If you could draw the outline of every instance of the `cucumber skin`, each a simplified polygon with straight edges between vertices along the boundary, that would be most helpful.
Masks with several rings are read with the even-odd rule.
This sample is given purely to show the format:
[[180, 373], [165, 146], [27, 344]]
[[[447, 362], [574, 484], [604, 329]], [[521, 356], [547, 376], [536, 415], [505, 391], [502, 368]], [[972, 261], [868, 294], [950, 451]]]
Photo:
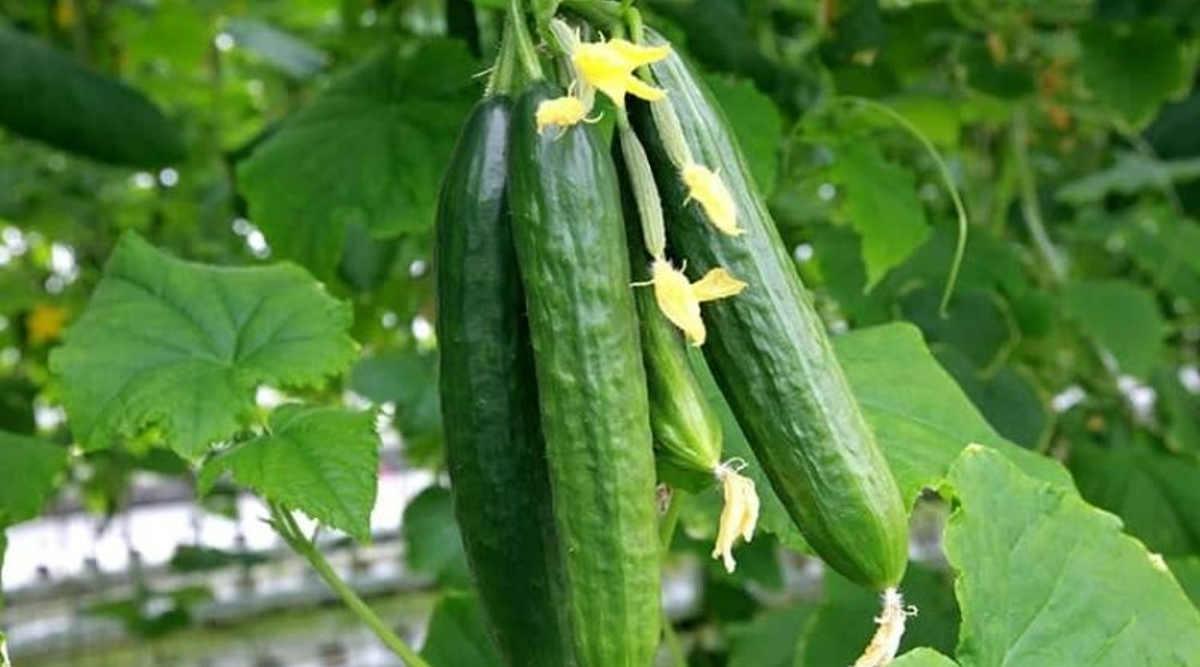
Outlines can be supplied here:
[[563, 586], [554, 531], [549, 482], [537, 405], [536, 384], [506, 198], [511, 99], [497, 96], [480, 101], [467, 119], [442, 185], [437, 218], [436, 264], [438, 299], [437, 324], [440, 353], [440, 391], [445, 433], [445, 445], [457, 521], [490, 629], [502, 656], [511, 667], [558, 667], [575, 664], [563, 601]]
[[[712, 268], [724, 267], [749, 285], [741, 295], [704, 304], [704, 317], [710, 335], [703, 351], [724, 394], [778, 496], [814, 550], [834, 569], [855, 582], [879, 591], [899, 583], [907, 565], [907, 515], [898, 487], [848, 384], [818, 316], [757, 190], [725, 119], [704, 86], [675, 53], [650, 67], [655, 79], [673, 103], [694, 161], [718, 172], [735, 199], [743, 235], [730, 237], [711, 226], [696, 201], [688, 202], [686, 189], [662, 145], [646, 103], [631, 106], [633, 122], [646, 148], [664, 204], [668, 242], [677, 260], [686, 260], [688, 273], [694, 280]], [[659, 36], [648, 33], [647, 43], [665, 43]]]
[[660, 582], [653, 454], [645, 383], [616, 176], [609, 154], [595, 127], [584, 122], [563, 131], [536, 132], [534, 117], [538, 102], [562, 95], [550, 85], [537, 83], [517, 101], [513, 116], [509, 190], [518, 260], [526, 296], [558, 535], [566, 574], [568, 603], [578, 660], [583, 667], [648, 667], [654, 658], [660, 631]]

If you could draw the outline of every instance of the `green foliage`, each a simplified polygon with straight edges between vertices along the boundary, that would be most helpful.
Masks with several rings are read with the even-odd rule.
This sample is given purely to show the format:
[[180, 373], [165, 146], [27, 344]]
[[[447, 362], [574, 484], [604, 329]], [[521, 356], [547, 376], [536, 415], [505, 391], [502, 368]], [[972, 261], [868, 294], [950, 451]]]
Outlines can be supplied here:
[[136, 235], [128, 234], [120, 241], [85, 312], [66, 334], [66, 344], [52, 354], [51, 365], [62, 381], [64, 398], [75, 436], [88, 449], [105, 448], [154, 428], [166, 444], [188, 459], [202, 456], [211, 443], [231, 437], [252, 413], [254, 388], [261, 384], [289, 387], [314, 386], [347, 367], [357, 348], [346, 332], [351, 317], [346, 305], [331, 298], [305, 272], [287, 264], [250, 268], [225, 268], [185, 262], [157, 250]]
[[250, 205], [251, 216], [264, 230], [274, 252], [301, 263], [322, 277], [328, 276], [340, 257], [347, 224], [358, 223], [380, 237], [427, 230], [431, 226], [438, 185], [460, 124], [476, 93], [471, 78], [478, 67], [461, 44], [437, 39], [423, 44], [412, 54], [387, 45], [338, 78], [308, 106], [289, 119], [239, 166], [239, 180]]
[[956, 590], [962, 614], [962, 628], [957, 651], [958, 662], [965, 667], [985, 667], [1013, 664], [1041, 666], [1076, 664], [1123, 666], [1133, 664], [1186, 664], [1200, 654], [1200, 612], [1192, 606], [1160, 558], [1149, 553], [1142, 544], [1121, 533], [1119, 519], [1090, 506], [1068, 491], [1027, 476], [996, 452], [982, 447], [969, 447], [952, 467], [947, 481], [957, 506], [947, 525], [945, 549], [951, 565], [959, 572]]
[[[1068, 315], [1077, 321], [1084, 334], [1093, 339], [1101, 348], [1112, 354], [1121, 370], [1142, 377], [1148, 377], [1161, 356], [1165, 327], [1153, 293], [1146, 289], [1125, 281], [1107, 280], [1103, 281], [1080, 281], [1068, 285], [1064, 291], [1062, 305]], [[1130, 326], [1130, 322], [1137, 322], [1138, 326]]]
[[1136, 127], [1144, 126], [1167, 98], [1181, 86], [1184, 69], [1182, 48], [1171, 26], [1164, 22], [1154, 21], [1127, 25], [1099, 22], [1086, 26], [1080, 32], [1082, 52], [1081, 62], [1084, 81], [1102, 104], [1117, 112], [1122, 120]]
[[929, 230], [924, 211], [917, 197], [911, 172], [886, 160], [875, 145], [859, 137], [838, 145], [831, 176], [844, 190], [844, 211], [851, 224], [862, 238], [862, 252], [867, 274], [866, 290], [870, 290], [891, 269], [898, 265], [926, 240]]
[[200, 476], [201, 489], [210, 488], [220, 474], [228, 470], [238, 483], [254, 490], [268, 500], [291, 510], [299, 510], [327, 526], [344, 531], [363, 543], [370, 539], [370, 517], [377, 492], [378, 438], [374, 430], [374, 415], [369, 412], [352, 412], [341, 408], [285, 405], [274, 412], [264, 435], [245, 441], [217, 454], [206, 462]]
[[466, 558], [458, 528], [454, 518], [451, 493], [443, 487], [431, 486], [414, 498], [405, 509], [401, 530], [406, 546], [405, 556], [408, 567], [413, 571], [431, 578], [441, 585], [459, 588], [469, 588], [470, 580]]
[[[67, 464], [67, 452], [65, 448], [42, 440], [0, 431], [0, 470], [3, 474], [4, 483], [0, 484], [0, 534], [4, 527], [38, 516], [55, 488]], [[0, 560], [4, 549], [0, 548]]]
[[908, 652], [900, 656], [892, 663], [893, 667], [955, 667], [956, 663], [942, 654], [934, 650], [925, 648], [919, 648]]
[[768, 197], [774, 190], [777, 182], [778, 152], [783, 130], [781, 116], [772, 100], [757, 90], [752, 82], [726, 77], [710, 76], [705, 79], [706, 84], [729, 119], [760, 193]]
[[433, 665], [452, 665], [456, 667], [498, 667], [503, 664], [488, 634], [482, 609], [476, 595], [452, 591], [442, 595], [438, 601], [430, 621], [429, 629], [421, 655]]

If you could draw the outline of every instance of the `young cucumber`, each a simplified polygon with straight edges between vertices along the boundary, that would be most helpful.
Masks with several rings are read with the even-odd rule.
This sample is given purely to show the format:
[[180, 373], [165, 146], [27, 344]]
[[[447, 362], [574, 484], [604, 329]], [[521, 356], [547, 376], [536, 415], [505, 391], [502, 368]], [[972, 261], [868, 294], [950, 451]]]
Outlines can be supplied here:
[[659, 553], [656, 530], [654, 465], [647, 399], [623, 223], [614, 166], [597, 127], [587, 123], [539, 133], [534, 124], [538, 103], [562, 94], [540, 82], [520, 98], [514, 109], [509, 188], [518, 261], [525, 289], [558, 533], [565, 567], [569, 609], [579, 662], [586, 667], [645, 667], [652, 662], [659, 636]]
[[[907, 558], [907, 518], [898, 488], [850, 390], [826, 334], [740, 154], [724, 118], [701, 83], [677, 55], [649, 66], [676, 113], [683, 140], [693, 161], [717, 173], [732, 194], [742, 234], [732, 237], [715, 228], [685, 188], [670, 140], [660, 132], [646, 103], [633, 108], [634, 123], [646, 146], [666, 210], [668, 243], [677, 260], [685, 260], [692, 279], [721, 266], [750, 285], [738, 296], [705, 304], [704, 317], [710, 333], [703, 350], [725, 395], [775, 491], [811, 545], [828, 564], [848, 578], [879, 591], [897, 584], [904, 574]], [[661, 37], [651, 34], [647, 42], [663, 44]]]
[[468, 557], [493, 635], [507, 663], [513, 667], [558, 667], [575, 664], [563, 605], [557, 546], [554, 537], [550, 490], [538, 412], [532, 353], [523, 316], [523, 301], [505, 194], [511, 101], [497, 95], [480, 102], [468, 118], [443, 183], [437, 221], [437, 273], [441, 395], [446, 449], [456, 514]]

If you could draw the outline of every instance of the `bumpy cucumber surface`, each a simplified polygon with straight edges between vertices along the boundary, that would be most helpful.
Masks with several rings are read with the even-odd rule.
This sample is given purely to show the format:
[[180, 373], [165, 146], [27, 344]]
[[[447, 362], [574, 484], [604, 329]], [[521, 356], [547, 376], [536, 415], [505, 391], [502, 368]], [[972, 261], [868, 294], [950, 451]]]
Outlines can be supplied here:
[[659, 572], [654, 491], [654, 466], [646, 390], [620, 202], [613, 163], [596, 127], [583, 122], [564, 131], [551, 129], [540, 135], [535, 126], [535, 110], [540, 102], [562, 94], [547, 84], [536, 84], [515, 104], [509, 190], [518, 260], [525, 289], [558, 532], [566, 574], [569, 609], [579, 662], [588, 667], [647, 667], [652, 661], [659, 638]]
[[506, 198], [511, 100], [498, 96], [481, 101], [468, 118], [443, 183], [437, 221], [438, 330], [440, 353], [440, 390], [445, 429], [445, 443], [456, 513], [470, 565], [497, 645], [510, 667], [558, 667], [575, 664], [563, 605], [561, 577], [551, 509], [551, 494], [541, 434], [531, 346], [523, 316], [524, 306]]
[[[742, 236], [728, 236], [715, 229], [696, 202], [690, 201], [677, 167], [671, 162], [645, 103], [633, 107], [635, 125], [646, 147], [666, 209], [668, 242], [677, 260], [684, 260], [693, 280], [713, 268], [722, 267], [750, 285], [738, 296], [705, 304], [703, 316], [710, 332], [704, 351], [719, 384], [779, 498], [817, 553], [833, 568], [858, 583], [881, 590], [899, 583], [907, 563], [907, 519], [898, 487], [853, 396], [821, 322], [768, 213], [723, 116], [706, 89], [677, 54], [650, 66], [654, 77], [673, 104], [694, 161], [718, 173], [734, 197]], [[649, 41], [661, 44], [661, 38], [651, 34]]]

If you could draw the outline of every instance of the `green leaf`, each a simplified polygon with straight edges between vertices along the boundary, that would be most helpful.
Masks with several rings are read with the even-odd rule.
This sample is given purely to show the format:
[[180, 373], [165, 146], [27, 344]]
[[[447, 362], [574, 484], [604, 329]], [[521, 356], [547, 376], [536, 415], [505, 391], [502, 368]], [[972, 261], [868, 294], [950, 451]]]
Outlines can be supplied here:
[[438, 465], [442, 458], [442, 425], [437, 375], [437, 356], [408, 349], [389, 349], [362, 359], [351, 371], [350, 386], [354, 391], [377, 403], [392, 403], [395, 409], [394, 424], [405, 439], [405, 457], [415, 465]]
[[[0, 536], [4, 527], [34, 518], [40, 514], [65, 469], [67, 461], [67, 448], [38, 439], [0, 431], [0, 476], [3, 480], [0, 484]], [[4, 550], [0, 547], [0, 560]]]
[[1124, 280], [1092, 280], [1073, 282], [1064, 288], [1060, 303], [1066, 314], [1077, 322], [1084, 333], [1113, 356], [1122, 371], [1144, 378], [1148, 377], [1163, 355], [1163, 338], [1167, 330], [1154, 296], [1149, 290]]
[[222, 472], [231, 471], [235, 481], [253, 490], [268, 500], [302, 512], [325, 525], [343, 531], [362, 542], [370, 540], [370, 515], [375, 503], [377, 488], [379, 440], [374, 428], [374, 415], [370, 412], [355, 412], [336, 407], [284, 405], [271, 414], [268, 433], [223, 451], [207, 461], [200, 473], [199, 485], [202, 490], [209, 489]]
[[903, 316], [919, 326], [931, 344], [946, 344], [960, 352], [977, 368], [989, 368], [1016, 342], [1017, 332], [1002, 306], [1000, 298], [992, 291], [977, 289], [958, 289], [951, 299], [944, 317], [940, 311], [941, 301], [941, 287], [926, 287], [913, 289], [898, 299]]
[[1167, 422], [1164, 435], [1168, 447], [1177, 452], [1188, 452], [1200, 455], [1200, 395], [1194, 394], [1184, 386], [1176, 373], [1162, 372], [1155, 379], [1155, 384]]
[[0, 24], [0, 101], [0, 123], [19, 134], [45, 142], [55, 147], [114, 164], [154, 167], [178, 161], [186, 157], [183, 144], [175, 126], [144, 96], [121, 82], [99, 75], [40, 41]]
[[405, 555], [408, 567], [415, 572], [430, 576], [442, 586], [468, 587], [471, 582], [464, 549], [453, 511], [452, 497], [447, 488], [432, 486], [423, 491], [405, 507], [401, 530], [406, 548]]
[[703, 78], [729, 122], [760, 192], [763, 197], [769, 197], [775, 189], [778, 171], [778, 148], [782, 140], [782, 117], [770, 98], [757, 90], [751, 81], [726, 76], [708, 75]]
[[1069, 474], [1056, 462], [1008, 442], [998, 435], [927, 349], [917, 329], [909, 324], [896, 323], [855, 331], [834, 339], [835, 349], [857, 398], [886, 456], [906, 501], [910, 504], [923, 489], [937, 484], [966, 445], [976, 443], [993, 446], [1029, 474], [1065, 489], [1073, 488]]
[[88, 450], [108, 447], [121, 437], [133, 437], [151, 428], [160, 429], [164, 442], [186, 458], [198, 458], [214, 442], [230, 438], [254, 407], [253, 392], [260, 383], [280, 387], [314, 386], [346, 368], [356, 355], [356, 345], [346, 332], [352, 320], [349, 306], [332, 298], [306, 272], [288, 264], [249, 268], [226, 268], [186, 262], [167, 255], [130, 232], [121, 239], [86, 310], [65, 335], [66, 344], [51, 354], [50, 366], [60, 379], [74, 437]]
[[1059, 667], [1066, 666], [1190, 665], [1200, 653], [1200, 613], [1192, 606], [1161, 560], [1151, 556], [1139, 542], [1121, 533], [1119, 519], [1089, 506], [1075, 494], [1024, 474], [997, 452], [984, 447], [969, 447], [953, 465], [947, 480], [957, 506], [947, 525], [944, 544], [947, 558], [959, 574], [956, 589], [963, 620], [957, 656], [962, 667]]
[[727, 627], [729, 650], [728, 667], [792, 667], [795, 661], [796, 649], [795, 637], [816, 609], [812, 604], [799, 603], [780, 608], [767, 610], [748, 622], [732, 624]]
[[923, 207], [917, 196], [914, 176], [909, 170], [885, 159], [875, 144], [868, 141], [845, 141], [837, 146], [836, 159], [831, 170], [831, 176], [843, 189], [844, 213], [862, 239], [863, 259], [867, 269], [867, 291], [873, 288], [888, 271], [898, 265], [924, 243], [930, 232]]
[[1179, 583], [1194, 605], [1200, 607], [1200, 556], [1190, 556], [1179, 558], [1167, 559], [1169, 567]]
[[297, 260], [321, 277], [330, 276], [341, 254], [347, 223], [360, 223], [378, 238], [425, 230], [431, 226], [439, 183], [460, 125], [475, 95], [473, 78], [478, 66], [461, 43], [434, 39], [410, 54], [389, 46], [381, 49], [341, 76], [305, 108], [286, 120], [282, 128], [239, 165], [238, 178], [253, 218], [278, 256]]
[[1083, 499], [1121, 517], [1127, 532], [1143, 541], [1150, 550], [1169, 556], [1200, 552], [1200, 487], [1195, 483], [1200, 477], [1200, 465], [1193, 457], [1174, 455], [1161, 451], [1147, 443], [1116, 435], [1110, 447], [1103, 447], [1084, 441], [1072, 442], [1069, 464]]
[[304, 79], [320, 71], [328, 63], [328, 56], [322, 51], [312, 46], [300, 38], [264, 22], [245, 18], [234, 18], [229, 21], [226, 30], [234, 39], [237, 46], [249, 50], [290, 76], [297, 79]]
[[895, 661], [891, 663], [891, 667], [957, 667], [957, 663], [935, 650], [926, 648], [918, 648], [897, 657]]
[[1054, 194], [1061, 201], [1078, 206], [1101, 202], [1110, 194], [1134, 195], [1144, 191], [1157, 190], [1200, 178], [1200, 158], [1171, 161], [1162, 161], [1136, 153], [1120, 152], [1116, 157], [1114, 164], [1106, 169], [1093, 172], [1063, 185]]
[[[880, 613], [880, 597], [878, 593], [867, 590], [827, 570], [824, 581], [825, 600], [799, 637], [796, 645], [797, 655], [795, 667], [820, 667], [852, 664], [869, 642], [877, 626], [871, 620]], [[958, 615], [950, 574], [912, 563], [900, 586], [906, 605], [916, 605], [920, 614], [908, 620], [901, 648], [928, 646], [947, 651], [954, 650], [958, 626]]]
[[982, 371], [973, 366], [967, 358], [955, 348], [944, 346], [934, 346], [934, 353], [938, 361], [951, 375], [1000, 435], [1015, 443], [1028, 448], [1038, 447], [1048, 435], [1051, 423], [1048, 407], [1028, 375], [1009, 366], [1003, 366], [994, 370]]
[[462, 667], [501, 667], [503, 662], [488, 633], [484, 614], [477, 597], [472, 594], [451, 592], [442, 595], [434, 609], [429, 625], [429, 631], [420, 655], [432, 665]]
[[1093, 22], [1082, 27], [1079, 34], [1082, 52], [1079, 62], [1085, 82], [1100, 104], [1116, 112], [1135, 128], [1140, 128], [1150, 121], [1164, 102], [1181, 85], [1184, 73], [1182, 48], [1171, 25], [1157, 21], [1127, 25], [1110, 22]]

